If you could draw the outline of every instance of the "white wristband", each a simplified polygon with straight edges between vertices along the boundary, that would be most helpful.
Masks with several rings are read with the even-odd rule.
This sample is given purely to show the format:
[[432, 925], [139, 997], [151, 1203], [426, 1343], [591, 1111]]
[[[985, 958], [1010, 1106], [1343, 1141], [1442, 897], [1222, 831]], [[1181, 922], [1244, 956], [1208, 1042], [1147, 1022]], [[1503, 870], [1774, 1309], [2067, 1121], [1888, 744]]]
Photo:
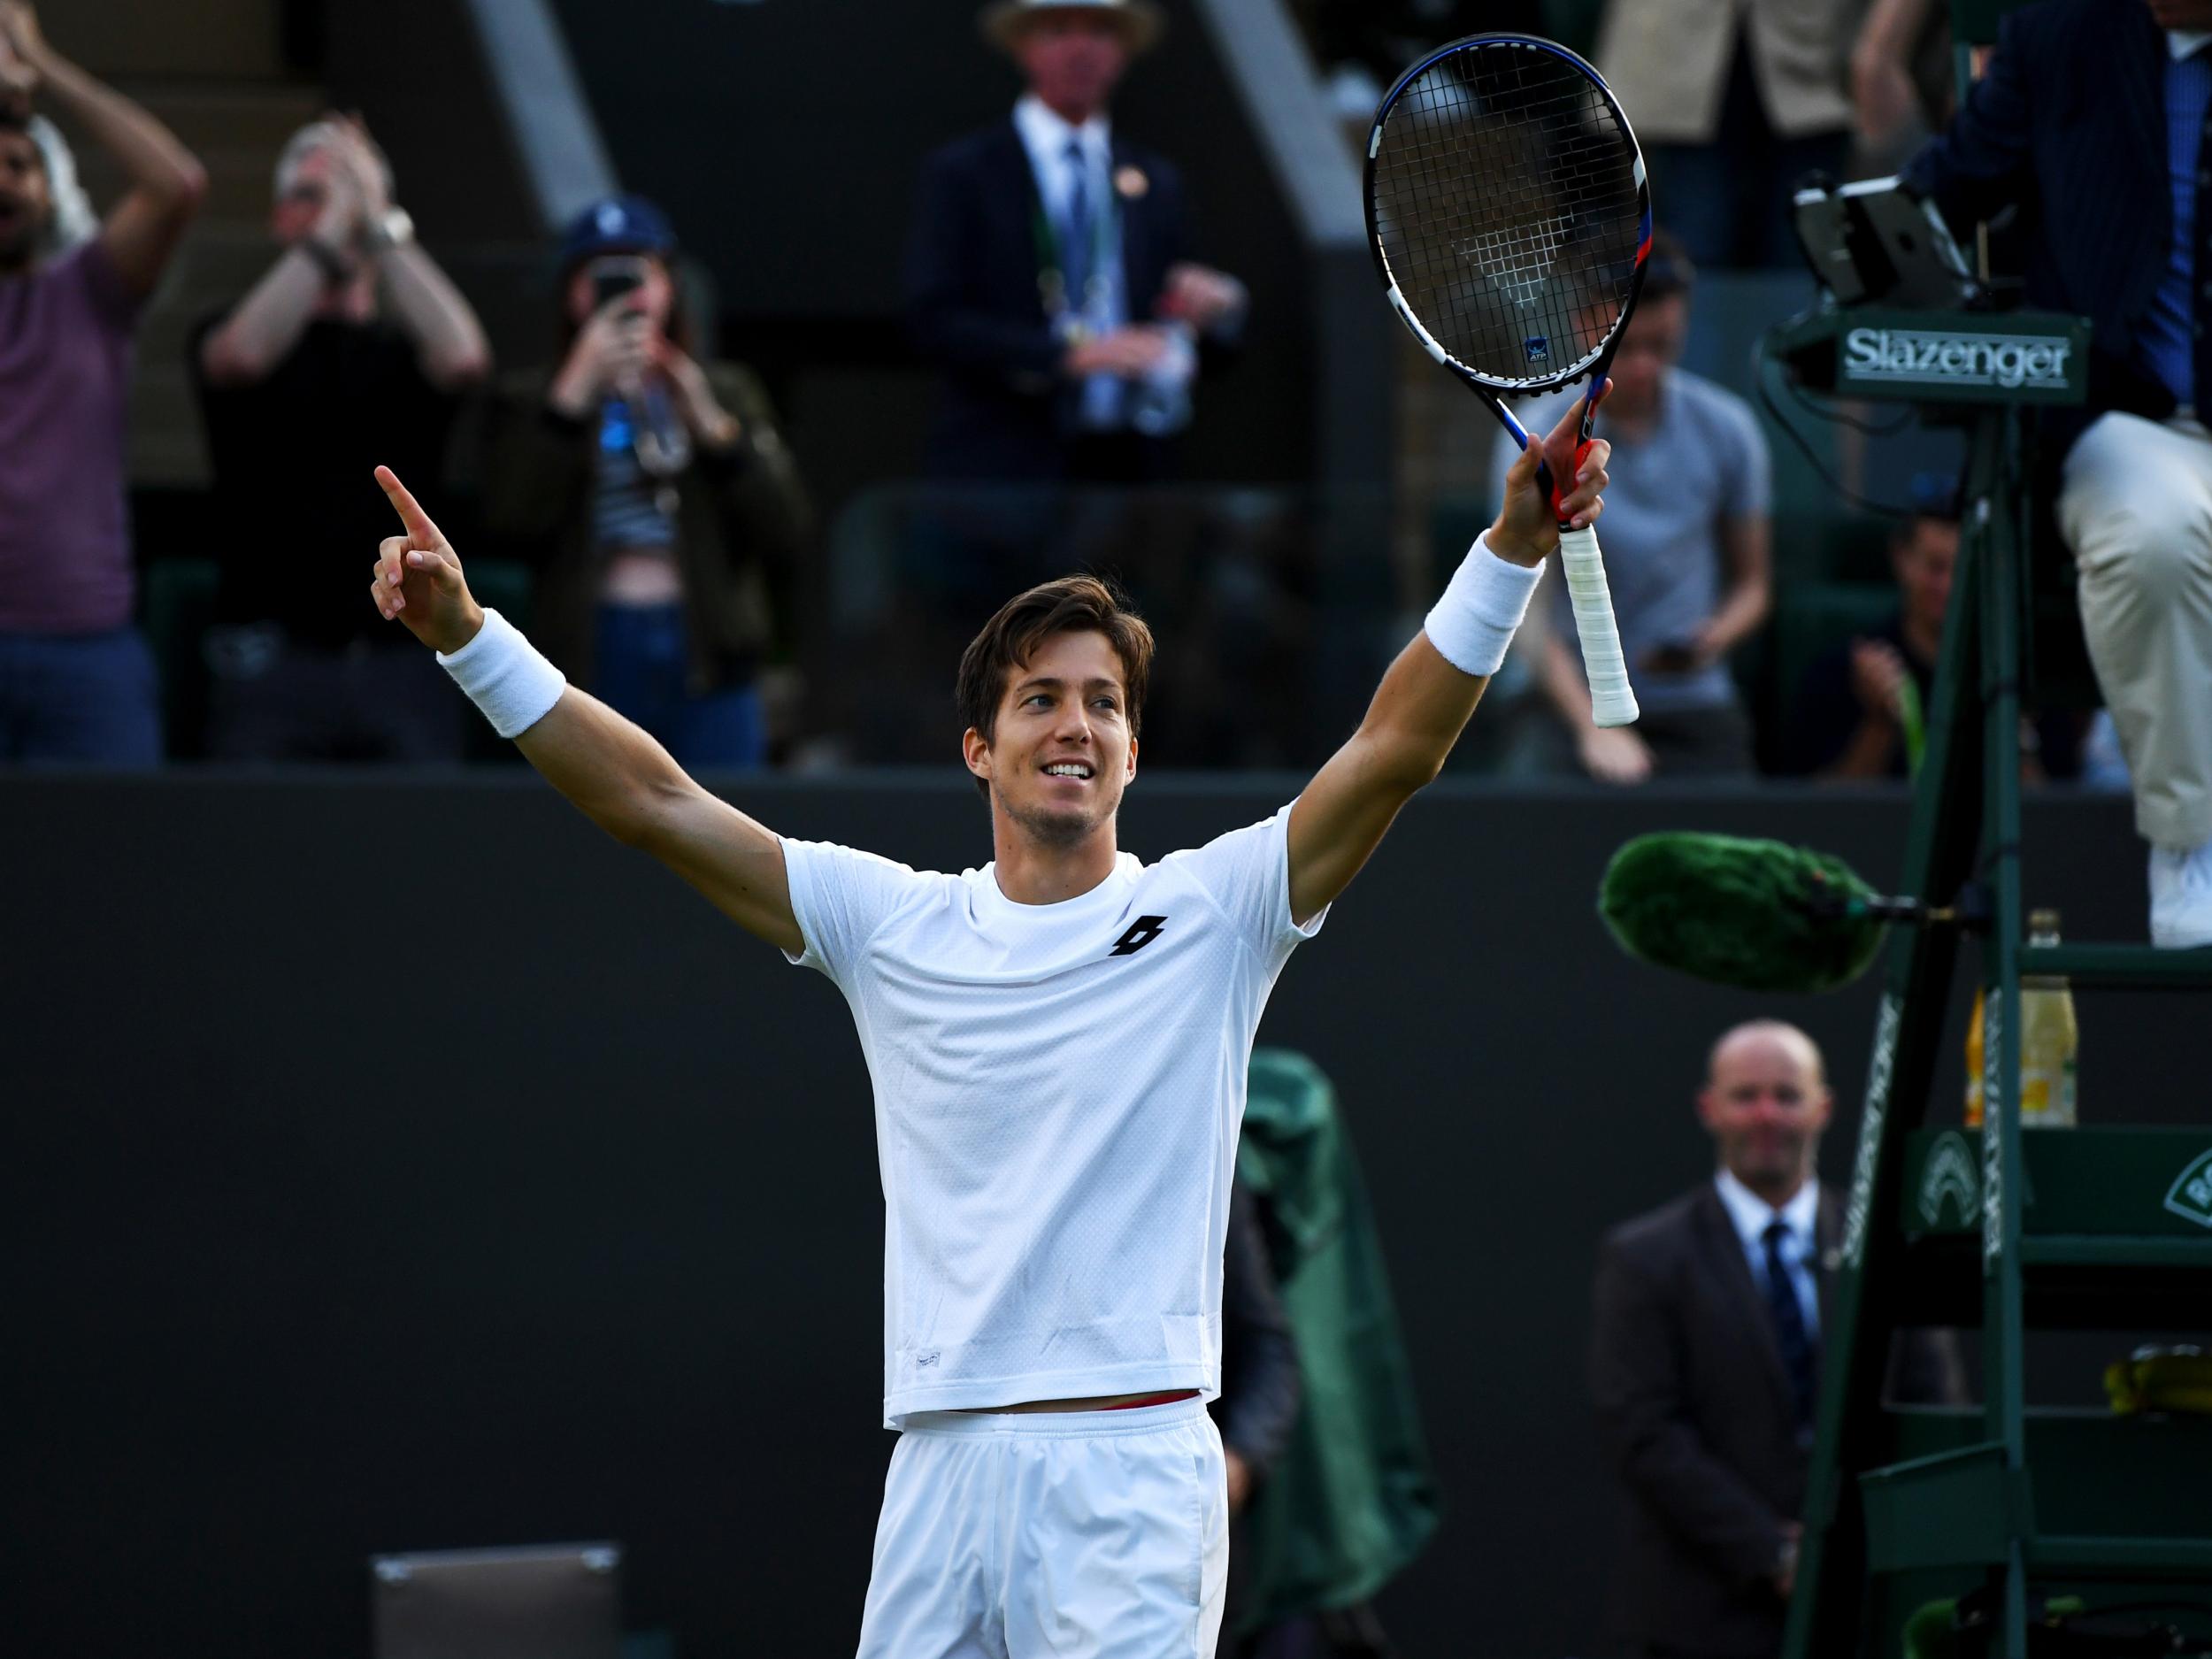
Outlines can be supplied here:
[[487, 608], [480, 632], [456, 653], [437, 653], [436, 660], [486, 715], [502, 739], [512, 739], [541, 720], [558, 701], [567, 684], [563, 674], [495, 610]]
[[1542, 574], [1542, 566], [1526, 567], [1501, 558], [1489, 550], [1486, 533], [1475, 543], [1425, 621], [1425, 631], [1437, 651], [1462, 672], [1484, 678], [1494, 674], [1502, 664], [1512, 636], [1522, 620]]

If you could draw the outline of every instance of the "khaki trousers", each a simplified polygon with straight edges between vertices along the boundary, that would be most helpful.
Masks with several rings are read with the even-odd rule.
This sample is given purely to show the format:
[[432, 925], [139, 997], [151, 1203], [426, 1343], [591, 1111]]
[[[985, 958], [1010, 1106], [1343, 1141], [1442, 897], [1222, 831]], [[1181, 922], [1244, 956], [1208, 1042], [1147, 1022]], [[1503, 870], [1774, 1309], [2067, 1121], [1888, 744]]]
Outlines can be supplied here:
[[2080, 570], [2079, 600], [2089, 651], [2133, 782], [2138, 832], [2155, 845], [2183, 851], [2212, 841], [2212, 434], [2196, 419], [2181, 416], [2162, 424], [2116, 412], [2103, 414], [2078, 440], [2064, 462], [2057, 518]]

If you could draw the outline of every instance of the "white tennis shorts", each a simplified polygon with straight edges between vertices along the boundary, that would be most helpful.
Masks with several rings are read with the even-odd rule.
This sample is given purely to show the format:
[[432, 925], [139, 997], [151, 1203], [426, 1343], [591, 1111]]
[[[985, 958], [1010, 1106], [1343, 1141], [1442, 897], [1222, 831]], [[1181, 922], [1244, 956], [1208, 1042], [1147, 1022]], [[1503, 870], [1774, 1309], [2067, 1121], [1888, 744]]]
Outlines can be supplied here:
[[910, 1417], [890, 1462], [858, 1651], [859, 1659], [1212, 1659], [1222, 1617], [1229, 1535], [1222, 1442], [1200, 1399], [1103, 1412], [1016, 1414], [923, 1413]]

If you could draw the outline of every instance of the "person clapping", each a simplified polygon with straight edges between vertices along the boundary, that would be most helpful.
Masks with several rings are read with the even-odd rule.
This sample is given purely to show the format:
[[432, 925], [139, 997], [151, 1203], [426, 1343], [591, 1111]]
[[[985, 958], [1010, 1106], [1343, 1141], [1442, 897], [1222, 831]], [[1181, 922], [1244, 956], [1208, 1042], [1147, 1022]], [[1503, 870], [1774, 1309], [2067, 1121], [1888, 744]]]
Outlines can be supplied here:
[[488, 376], [491, 355], [473, 310], [416, 239], [411, 217], [396, 204], [392, 168], [358, 119], [332, 113], [298, 131], [277, 162], [270, 228], [280, 254], [242, 299], [198, 324], [189, 355], [203, 411], [224, 534], [218, 626], [208, 634], [211, 755], [229, 761], [354, 760], [457, 761], [466, 730], [419, 656], [372, 638], [336, 573], [387, 510], [366, 477], [378, 460], [389, 460], [426, 480], [440, 480], [461, 393]]

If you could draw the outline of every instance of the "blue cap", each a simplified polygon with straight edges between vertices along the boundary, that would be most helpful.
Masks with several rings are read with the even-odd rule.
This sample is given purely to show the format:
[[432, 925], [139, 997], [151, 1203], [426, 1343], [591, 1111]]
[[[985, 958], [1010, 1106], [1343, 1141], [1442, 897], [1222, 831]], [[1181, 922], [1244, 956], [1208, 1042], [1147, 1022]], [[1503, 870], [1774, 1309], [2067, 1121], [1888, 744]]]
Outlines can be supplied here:
[[627, 195], [607, 197], [584, 209], [569, 225], [561, 244], [560, 263], [563, 270], [570, 270], [584, 261], [603, 254], [636, 253], [665, 256], [674, 252], [677, 240], [666, 217], [653, 204], [640, 196]]
[[1911, 511], [1915, 516], [1955, 519], [1961, 517], [1960, 480], [1956, 474], [1932, 471], [1923, 471], [1915, 472], [1910, 482]]

